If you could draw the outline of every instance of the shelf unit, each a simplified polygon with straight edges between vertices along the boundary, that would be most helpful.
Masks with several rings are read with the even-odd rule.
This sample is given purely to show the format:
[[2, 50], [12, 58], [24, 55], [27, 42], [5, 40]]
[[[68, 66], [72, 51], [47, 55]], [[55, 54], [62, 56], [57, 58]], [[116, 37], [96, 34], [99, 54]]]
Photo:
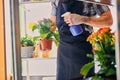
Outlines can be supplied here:
[[26, 79], [24, 80], [34, 80], [30, 78], [33, 77], [39, 76], [40, 79], [38, 80], [42, 80], [47, 77], [55, 78], [56, 76], [56, 58], [42, 58], [44, 59], [40, 58], [26, 58], [24, 59], [23, 57], [22, 62], [22, 76], [26, 77]]

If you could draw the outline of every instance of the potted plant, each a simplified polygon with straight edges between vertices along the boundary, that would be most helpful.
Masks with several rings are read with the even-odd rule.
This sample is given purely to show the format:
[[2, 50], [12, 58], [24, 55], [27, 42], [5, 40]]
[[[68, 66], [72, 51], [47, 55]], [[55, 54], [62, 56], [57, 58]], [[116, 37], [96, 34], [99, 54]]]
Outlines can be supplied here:
[[92, 80], [116, 80], [116, 69], [115, 54], [115, 38], [114, 33], [112, 33], [110, 28], [101, 28], [97, 31], [92, 33], [87, 39], [87, 41], [88, 41], [92, 44], [93, 48], [93, 51], [94, 55], [87, 54], [89, 55], [86, 56], [93, 58], [94, 58], [95, 55], [95, 57], [94, 61], [93, 61], [89, 63], [84, 65], [81, 70], [80, 73], [84, 76], [86, 77], [89, 71], [94, 65], [96, 63], [100, 63], [96, 66], [100, 67], [100, 69], [97, 73], [96, 72], [94, 76], [92, 76]]
[[44, 51], [47, 50], [51, 50], [52, 46], [52, 41], [54, 41], [57, 46], [59, 42], [59, 33], [57, 29], [54, 28], [56, 28], [54, 23], [48, 18], [48, 19], [39, 20], [38, 23], [33, 25], [32, 27], [32, 31], [35, 31], [37, 29], [39, 33], [39, 36], [35, 36], [40, 39], [40, 49]]
[[32, 37], [27, 34], [25, 36], [21, 38], [20, 43], [21, 41], [21, 57], [24, 58], [31, 58], [34, 50], [34, 46], [35, 42], [33, 39], [33, 37]]

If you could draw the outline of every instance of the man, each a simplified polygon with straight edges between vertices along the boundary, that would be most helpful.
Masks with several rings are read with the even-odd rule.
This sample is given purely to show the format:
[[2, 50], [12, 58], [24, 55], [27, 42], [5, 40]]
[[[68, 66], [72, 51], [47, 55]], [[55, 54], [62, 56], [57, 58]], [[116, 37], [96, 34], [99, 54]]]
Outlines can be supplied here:
[[[82, 77], [81, 73], [80, 75], [80, 70], [83, 65], [93, 60], [87, 57], [86, 58], [86, 54], [91, 53], [92, 55], [92, 47], [89, 42], [86, 41], [87, 37], [90, 35], [93, 30], [93, 27], [98, 27], [96, 28], [105, 27], [109, 27], [111, 26], [113, 22], [110, 10], [108, 7], [109, 6], [104, 6], [88, 3], [83, 2], [75, 0], [53, 0], [52, 3], [53, 10], [51, 19], [55, 22], [56, 22], [56, 24], [60, 33], [60, 43], [58, 48], [57, 65], [57, 80], [80, 80]], [[77, 36], [73, 36], [70, 31], [69, 28], [73, 25], [78, 25], [82, 26], [83, 32], [83, 33]], [[87, 77], [93, 75], [94, 75], [94, 67], [89, 73]], [[64, 18], [60, 16], [62, 15], [68, 11], [70, 13], [64, 17]], [[66, 9], [67, 7], [67, 11]], [[65, 5], [67, 6], [64, 6]]]

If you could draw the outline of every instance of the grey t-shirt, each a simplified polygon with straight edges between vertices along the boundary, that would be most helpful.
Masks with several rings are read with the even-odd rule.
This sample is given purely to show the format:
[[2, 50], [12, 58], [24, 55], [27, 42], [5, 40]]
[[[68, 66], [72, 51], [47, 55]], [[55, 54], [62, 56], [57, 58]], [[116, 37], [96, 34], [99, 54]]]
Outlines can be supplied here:
[[[101, 5], [93, 4], [93, 6], [96, 11], [98, 15], [100, 15], [106, 11], [110, 10], [109, 9], [109, 7], [104, 5]], [[52, 8], [52, 13], [51, 14], [55, 16], [56, 15], [56, 11], [58, 4], [59, 0], [51, 0]], [[88, 9], [87, 5], [90, 3], [85, 3], [84, 1], [84, 11], [87, 11]], [[92, 10], [91, 9], [91, 11], [92, 11]]]
[[56, 14], [56, 9], [58, 5], [59, 0], [51, 0], [52, 9], [52, 13], [51, 14], [55, 16]]

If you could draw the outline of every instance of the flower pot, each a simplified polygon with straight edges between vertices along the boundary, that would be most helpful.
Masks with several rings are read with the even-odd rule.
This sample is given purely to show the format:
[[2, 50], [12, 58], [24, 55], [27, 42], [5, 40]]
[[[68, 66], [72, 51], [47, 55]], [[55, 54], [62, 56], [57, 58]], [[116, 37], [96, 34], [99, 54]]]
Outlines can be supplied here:
[[40, 50], [46, 51], [47, 50], [51, 50], [52, 48], [52, 40], [50, 39], [40, 39]]
[[21, 58], [31, 58], [33, 54], [34, 48], [33, 46], [28, 46], [30, 47], [21, 47]]

